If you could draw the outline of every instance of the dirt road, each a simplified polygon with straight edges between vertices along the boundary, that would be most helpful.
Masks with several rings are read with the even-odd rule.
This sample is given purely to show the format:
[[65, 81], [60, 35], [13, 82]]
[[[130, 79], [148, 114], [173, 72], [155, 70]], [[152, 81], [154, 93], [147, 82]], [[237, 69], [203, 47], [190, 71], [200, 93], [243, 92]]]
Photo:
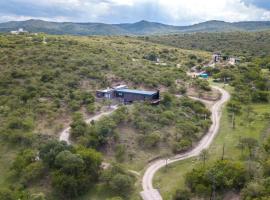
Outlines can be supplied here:
[[[94, 120], [95, 121], [99, 120], [102, 117], [110, 114], [118, 108], [117, 106], [111, 106], [110, 110], [105, 112], [102, 112], [85, 120], [86, 123], [89, 123]], [[69, 144], [71, 143], [70, 140], [70, 131], [71, 127], [69, 127], [65, 129], [60, 133], [59, 140], [62, 141], [66, 141], [68, 145]]]
[[201, 140], [197, 145], [196, 147], [189, 151], [181, 154], [176, 155], [173, 157], [169, 159], [161, 159], [154, 162], [149, 165], [144, 174], [142, 182], [143, 191], [140, 193], [143, 200], [162, 200], [162, 198], [158, 190], [154, 189], [152, 184], [154, 175], [159, 169], [163, 167], [167, 164], [170, 164], [175, 162], [193, 157], [198, 156], [203, 149], [207, 149], [210, 145], [217, 134], [220, 126], [221, 110], [222, 106], [230, 99], [230, 95], [228, 92], [221, 88], [213, 86], [213, 88], [218, 90], [222, 93], [221, 99], [215, 102], [210, 109], [212, 114], [211, 116], [212, 124], [209, 129], [207, 133]]

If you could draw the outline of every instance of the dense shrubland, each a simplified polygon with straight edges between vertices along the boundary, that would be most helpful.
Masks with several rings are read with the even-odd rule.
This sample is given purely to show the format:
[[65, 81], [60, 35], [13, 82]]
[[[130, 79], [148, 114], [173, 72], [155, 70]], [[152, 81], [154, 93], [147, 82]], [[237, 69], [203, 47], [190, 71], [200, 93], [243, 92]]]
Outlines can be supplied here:
[[269, 180], [269, 134], [264, 140], [263, 144], [261, 146], [256, 139], [244, 137], [239, 139], [238, 149], [242, 151], [242, 156], [239, 161], [233, 160], [223, 159], [212, 162], [205, 162], [208, 164], [202, 164], [198, 165], [192, 170], [185, 175], [185, 182], [186, 188], [177, 190], [174, 196], [174, 200], [184, 199], [188, 199], [195, 196], [204, 199], [216, 197], [216, 198], [220, 198], [229, 191], [232, 191], [240, 194], [241, 198], [245, 200], [260, 199], [269, 199], [270, 195]]
[[270, 32], [238, 32], [216, 33], [201, 33], [166, 35], [146, 37], [140, 38], [152, 42], [164, 44], [185, 49], [196, 49], [205, 50], [211, 52], [221, 51], [224, 55], [239, 56], [243, 58], [241, 59], [248, 60], [253, 59], [254, 56], [268, 56], [270, 52], [269, 41], [270, 43]]
[[232, 96], [233, 100], [240, 102], [251, 103], [265, 103], [270, 101], [270, 78], [268, 66], [267, 61], [269, 59], [257, 59], [252, 62], [243, 63], [235, 66], [229, 66], [212, 68], [210, 67], [205, 69], [209, 74], [213, 75], [213, 78], [222, 82], [228, 83], [234, 87], [234, 92]]
[[[185, 74], [187, 63], [196, 63], [209, 58], [209, 53], [189, 51], [144, 42], [128, 37], [86, 37], [41, 35], [21, 35], [17, 36], [7, 35], [0, 35], [0, 124], [1, 122], [0, 133], [1, 144], [6, 143], [18, 148], [20, 152], [14, 159], [10, 158], [9, 162], [13, 163], [8, 174], [4, 174], [2, 178], [5, 187], [0, 190], [0, 199], [73, 199], [85, 193], [98, 184], [104, 184], [116, 199], [126, 198], [133, 190], [135, 178], [124, 170], [121, 166], [113, 166], [106, 170], [101, 169], [102, 156], [101, 152], [113, 143], [116, 160], [122, 162], [128, 156], [131, 160], [134, 154], [126, 154], [126, 146], [118, 142], [119, 138], [118, 127], [122, 124], [128, 124], [135, 127], [147, 141], [145, 148], [155, 147], [160, 141], [161, 135], [156, 133], [157, 128], [151, 129], [151, 121], [139, 124], [150, 128], [136, 127], [135, 117], [135, 112], [124, 107], [119, 108], [113, 115], [102, 119], [89, 125], [84, 122], [84, 116], [98, 111], [107, 102], [95, 102], [94, 94], [96, 89], [109, 87], [113, 84], [124, 83], [132, 87], [142, 87], [150, 89], [168, 88], [175, 92], [177, 87], [175, 81], [181, 79], [188, 80]], [[176, 124], [176, 119], [171, 118], [181, 116], [180, 111], [176, 116], [172, 116], [172, 109], [182, 103], [173, 104], [171, 108], [165, 108], [163, 104], [155, 108], [149, 105], [139, 104], [133, 107], [138, 108], [143, 107], [158, 116], [164, 112], [162, 121], [154, 121], [155, 124], [162, 123], [167, 126]], [[71, 137], [78, 145], [72, 146], [55, 141], [56, 135], [68, 122], [72, 122], [71, 127]], [[201, 116], [194, 114], [190, 115], [192, 120], [196, 120], [193, 137], [200, 137], [199, 132], [203, 133], [204, 129], [208, 126], [209, 120], [203, 121]], [[203, 106], [193, 102], [189, 107], [203, 113], [207, 113]], [[161, 61], [157, 64], [153, 55]], [[147, 131], [147, 137], [143, 135], [143, 131]], [[178, 63], [182, 67], [175, 67]], [[0, 162], [6, 162], [3, 158]]]
[[[226, 108], [227, 117], [229, 121], [229, 127], [223, 127], [229, 130], [237, 131], [243, 127], [248, 127], [251, 131], [256, 122], [261, 121], [269, 121], [269, 113], [266, 111], [259, 114], [252, 108], [257, 105], [269, 105], [270, 99], [270, 75], [269, 44], [269, 32], [243, 33], [233, 32], [235, 33], [207, 33], [185, 34], [161, 36], [155, 36], [144, 38], [140, 38], [148, 41], [155, 42], [188, 49], [199, 49], [214, 52], [221, 52], [225, 55], [232, 56], [237, 56], [241, 58], [240, 64], [234, 66], [221, 64], [217, 64], [215, 68], [209, 67], [203, 69], [213, 77], [215, 81], [227, 83], [233, 87], [232, 93], [232, 97]], [[235, 138], [238, 142], [236, 149], [240, 152], [241, 156], [234, 158], [224, 158], [224, 151], [220, 161], [208, 156], [216, 156], [213, 152], [205, 153], [203, 151], [199, 158], [203, 158], [203, 162], [195, 166], [193, 170], [186, 174], [185, 181], [185, 188], [178, 189], [174, 196], [174, 200], [197, 198], [207, 199], [210, 198], [222, 198], [229, 192], [233, 192], [237, 194], [244, 200], [259, 199], [270, 199], [269, 180], [269, 170], [268, 166], [269, 156], [269, 125], [266, 125], [258, 139], [255, 135], [246, 136], [242, 131], [239, 138]], [[224, 145], [226, 145], [226, 140], [224, 139]], [[244, 121], [239, 122], [240, 119]]]
[[[1, 56], [0, 61], [0, 93], [1, 97], [0, 118], [4, 126], [1, 127], [2, 136], [4, 135], [6, 139], [12, 142], [24, 143], [29, 144], [34, 136], [31, 133], [42, 129], [58, 131], [61, 125], [52, 123], [60, 119], [59, 124], [64, 116], [71, 116], [70, 113], [79, 110], [84, 106], [90, 113], [95, 111], [94, 99], [93, 94], [95, 89], [107, 87], [114, 83], [125, 82], [134, 87], [142, 86], [152, 88], [157, 88], [162, 86], [175, 88], [175, 79], [186, 79], [185, 72], [185, 65], [180, 69], [175, 67], [176, 63], [184, 63], [188, 58], [189, 52], [173, 48], [169, 48], [138, 41], [127, 37], [83, 37], [51, 36], [45, 35], [47, 44], [43, 44], [43, 36], [30, 36], [24, 35], [20, 36], [0, 35]], [[142, 58], [150, 52], [154, 52], [162, 61], [167, 63], [167, 66], [160, 66]], [[198, 58], [205, 59], [209, 55], [202, 53], [195, 53]]]
[[[114, 146], [116, 160], [120, 162], [137, 159], [138, 151], [136, 156], [132, 151], [138, 147], [142, 148], [146, 151], [151, 150], [164, 145], [168, 147], [168, 152], [178, 153], [189, 149], [199, 140], [208, 129], [209, 125], [211, 124], [210, 113], [201, 102], [191, 100], [186, 97], [178, 98], [165, 92], [163, 99], [159, 105], [154, 106], [147, 103], [135, 103], [134, 105], [121, 107], [110, 116], [104, 118], [96, 122], [92, 121], [88, 126], [84, 121], [81, 115], [76, 114], [73, 119], [71, 134], [72, 138], [82, 145], [88, 147], [100, 150], [104, 150], [109, 146]], [[128, 133], [122, 132], [121, 127], [127, 127], [135, 132], [132, 140], [127, 143], [119, 141], [119, 136], [127, 134]]]
[[[174, 196], [174, 200], [183, 199], [189, 199], [193, 197], [206, 199], [211, 198], [222, 198], [227, 192], [232, 191], [240, 195], [242, 199], [246, 200], [257, 199], [269, 199], [270, 195], [269, 184], [269, 170], [268, 166], [269, 156], [269, 123], [261, 134], [259, 141], [253, 136], [247, 137], [243, 132], [238, 140], [237, 149], [241, 152], [241, 156], [236, 159], [224, 158], [224, 154], [219, 160], [207, 162], [208, 156], [204, 157], [204, 164], [196, 165], [194, 169], [186, 174], [185, 180], [186, 188], [179, 189]], [[232, 66], [212, 68], [205, 69], [215, 78], [230, 84], [233, 88], [232, 97], [226, 108], [230, 126], [233, 130], [237, 130], [241, 126], [250, 127], [251, 131], [254, 122], [259, 120], [269, 121], [269, 113], [266, 111], [260, 115], [253, 110], [254, 104], [262, 104], [269, 105], [270, 99], [270, 76], [267, 58], [258, 58], [250, 62]], [[243, 122], [236, 121], [241, 117]], [[224, 145], [226, 144], [226, 140], [224, 140]]]

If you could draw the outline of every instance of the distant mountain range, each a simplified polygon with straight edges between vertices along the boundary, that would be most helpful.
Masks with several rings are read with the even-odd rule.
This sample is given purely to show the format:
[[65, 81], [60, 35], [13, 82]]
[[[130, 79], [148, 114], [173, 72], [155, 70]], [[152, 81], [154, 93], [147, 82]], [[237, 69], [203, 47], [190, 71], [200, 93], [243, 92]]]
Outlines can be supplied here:
[[0, 23], [0, 32], [7, 32], [21, 28], [23, 28], [30, 32], [42, 32], [50, 34], [60, 34], [83, 35], [148, 35], [159, 34], [182, 33], [207, 32], [221, 32], [244, 31], [257, 31], [270, 30], [270, 21], [252, 21], [229, 23], [230, 22], [218, 21], [214, 20], [196, 24], [188, 26], [175, 26], [158, 23], [154, 22], [144, 21], [145, 20], [134, 23], [116, 24], [92, 23], [83, 23], [61, 22], [51, 22], [39, 20], [29, 20], [25, 21], [15, 21]]

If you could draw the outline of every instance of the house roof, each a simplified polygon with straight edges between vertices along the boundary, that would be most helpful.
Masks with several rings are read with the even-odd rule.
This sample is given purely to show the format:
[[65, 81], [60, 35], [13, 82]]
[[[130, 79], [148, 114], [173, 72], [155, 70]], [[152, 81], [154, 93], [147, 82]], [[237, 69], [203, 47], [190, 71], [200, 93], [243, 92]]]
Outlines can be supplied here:
[[103, 90], [96, 90], [99, 92], [106, 93], [114, 91], [111, 89], [105, 89]]
[[136, 94], [149, 95], [153, 95], [157, 93], [157, 91], [148, 91], [142, 90], [128, 89], [118, 89], [115, 91], [119, 92], [130, 93]]

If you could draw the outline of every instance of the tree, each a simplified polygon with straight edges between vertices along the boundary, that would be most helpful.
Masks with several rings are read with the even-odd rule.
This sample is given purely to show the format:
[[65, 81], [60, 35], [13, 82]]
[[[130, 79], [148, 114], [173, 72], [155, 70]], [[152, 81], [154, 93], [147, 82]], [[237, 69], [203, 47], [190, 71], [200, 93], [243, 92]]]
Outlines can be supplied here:
[[110, 185], [113, 191], [123, 196], [128, 196], [126, 195], [130, 194], [133, 189], [133, 180], [130, 176], [122, 174], [116, 174], [112, 179]]
[[13, 187], [5, 188], [7, 187], [3, 187], [1, 188], [0, 189], [0, 199], [3, 200], [16, 200], [20, 199], [23, 200], [27, 200], [31, 199], [32, 200], [28, 191], [20, 189], [15, 188], [17, 187]]
[[83, 160], [79, 154], [74, 154], [67, 150], [63, 150], [65, 151], [62, 151], [56, 156], [55, 161], [55, 167], [59, 169], [66, 174], [74, 175], [78, 175], [79, 174], [84, 170], [85, 164]]
[[82, 92], [82, 96], [81, 94], [82, 97], [82, 101], [84, 105], [90, 105], [94, 103], [95, 102], [95, 98], [91, 93], [87, 92]]
[[84, 162], [85, 166], [85, 170], [86, 174], [91, 175], [91, 179], [96, 182], [100, 174], [102, 160], [102, 156], [101, 153], [97, 152], [96, 150], [83, 147], [78, 147], [76, 153], [80, 155]]
[[167, 152], [163, 154], [162, 157], [164, 157], [166, 163], [165, 164], [165, 169], [167, 169], [168, 165], [169, 158], [173, 155], [169, 152]]
[[112, 197], [114, 198], [109, 198], [105, 200], [124, 200], [120, 197]]
[[115, 157], [117, 161], [122, 162], [125, 160], [126, 151], [126, 147], [123, 145], [120, 144], [116, 146], [115, 151]]
[[[247, 179], [245, 167], [242, 163], [225, 160], [219, 160], [212, 164], [206, 168], [201, 166], [194, 168], [191, 172], [187, 173], [185, 180], [186, 184], [191, 191], [191, 192], [195, 192], [199, 190], [202, 191], [210, 191], [212, 197], [214, 197], [216, 191], [223, 191], [229, 189], [241, 189], [245, 184]], [[200, 188], [205, 188], [203, 190]], [[206, 194], [201, 194], [204, 195]]]
[[44, 162], [46, 164], [50, 167], [55, 167], [55, 159], [58, 154], [63, 151], [66, 150], [73, 152], [74, 151], [73, 147], [69, 145], [65, 142], [62, 141], [60, 142], [56, 140], [52, 140], [46, 143], [47, 144], [42, 145], [39, 152], [39, 156]]
[[259, 183], [254, 181], [249, 183], [248, 184], [241, 192], [241, 197], [244, 199], [261, 199], [260, 196], [261, 198], [264, 194], [265, 192], [265, 188]]
[[131, 151], [129, 153], [128, 151], [128, 156], [130, 161], [132, 161], [134, 158], [136, 154], [134, 153], [136, 152]]
[[0, 199], [7, 200], [17, 200], [17, 197], [15, 193], [9, 189], [5, 188], [1, 188], [0, 191]]
[[235, 128], [235, 116], [240, 114], [241, 112], [241, 106], [238, 102], [234, 101], [230, 101], [227, 105], [227, 110], [230, 115], [231, 115], [232, 123], [232, 127]]
[[158, 55], [154, 52], [150, 52], [150, 53], [142, 57], [145, 59], [152, 61], [157, 61], [158, 57]]
[[173, 200], [190, 200], [191, 198], [191, 194], [189, 190], [185, 189], [178, 189], [174, 195], [173, 198]]
[[23, 183], [25, 184], [29, 184], [35, 181], [40, 180], [45, 173], [46, 168], [45, 167], [43, 163], [44, 162], [38, 161], [35, 162], [30, 164], [26, 167], [24, 168], [22, 172], [22, 176], [21, 178]]
[[75, 197], [79, 195], [84, 193], [87, 189], [97, 181], [100, 173], [101, 158], [101, 154], [92, 149], [87, 149], [83, 147], [78, 147], [74, 153], [67, 150], [62, 151], [56, 156], [54, 166], [55, 169], [52, 178], [52, 183], [56, 190], [58, 192], [66, 197]]
[[204, 149], [203, 149], [200, 154], [200, 160], [204, 161], [203, 162], [203, 166], [205, 166], [205, 163], [209, 156], [208, 150]]
[[163, 97], [162, 104], [166, 106], [166, 107], [170, 107], [171, 106], [173, 102], [173, 98], [172, 97], [169, 93], [165, 93]]
[[73, 117], [72, 122], [70, 126], [71, 126], [71, 135], [73, 138], [77, 138], [86, 134], [87, 130], [87, 125], [83, 118], [82, 114], [78, 113], [76, 113]]
[[160, 141], [160, 136], [158, 132], [154, 132], [146, 135], [142, 135], [139, 139], [139, 143], [143, 145], [146, 148], [152, 148], [157, 146]]
[[34, 163], [37, 155], [37, 153], [33, 150], [28, 149], [21, 152], [16, 156], [15, 160], [12, 165], [12, 169], [15, 171], [16, 175], [21, 175], [22, 171], [29, 165], [32, 163]]
[[92, 104], [87, 105], [87, 107], [86, 108], [88, 113], [92, 114], [96, 111], [96, 107], [94, 103]]
[[46, 195], [43, 193], [35, 193], [37, 194], [32, 194], [31, 197], [32, 200], [46, 200]]
[[179, 153], [187, 150], [192, 147], [192, 141], [188, 139], [182, 139], [178, 142], [174, 143], [173, 148], [173, 152], [175, 153]]
[[251, 159], [255, 148], [258, 146], [258, 141], [256, 139], [248, 137], [244, 138], [241, 138], [239, 142], [241, 147], [241, 145], [244, 147], [248, 149], [249, 153], [249, 159]]
[[83, 178], [84, 177], [77, 177], [70, 175], [68, 175], [60, 171], [57, 171], [53, 173], [52, 180], [52, 184], [55, 190], [56, 191], [61, 194], [67, 197], [75, 197], [83, 193], [85, 190], [87, 186], [84, 184], [86, 184]]
[[270, 136], [268, 137], [267, 138], [264, 142], [263, 145], [266, 152], [270, 153]]

